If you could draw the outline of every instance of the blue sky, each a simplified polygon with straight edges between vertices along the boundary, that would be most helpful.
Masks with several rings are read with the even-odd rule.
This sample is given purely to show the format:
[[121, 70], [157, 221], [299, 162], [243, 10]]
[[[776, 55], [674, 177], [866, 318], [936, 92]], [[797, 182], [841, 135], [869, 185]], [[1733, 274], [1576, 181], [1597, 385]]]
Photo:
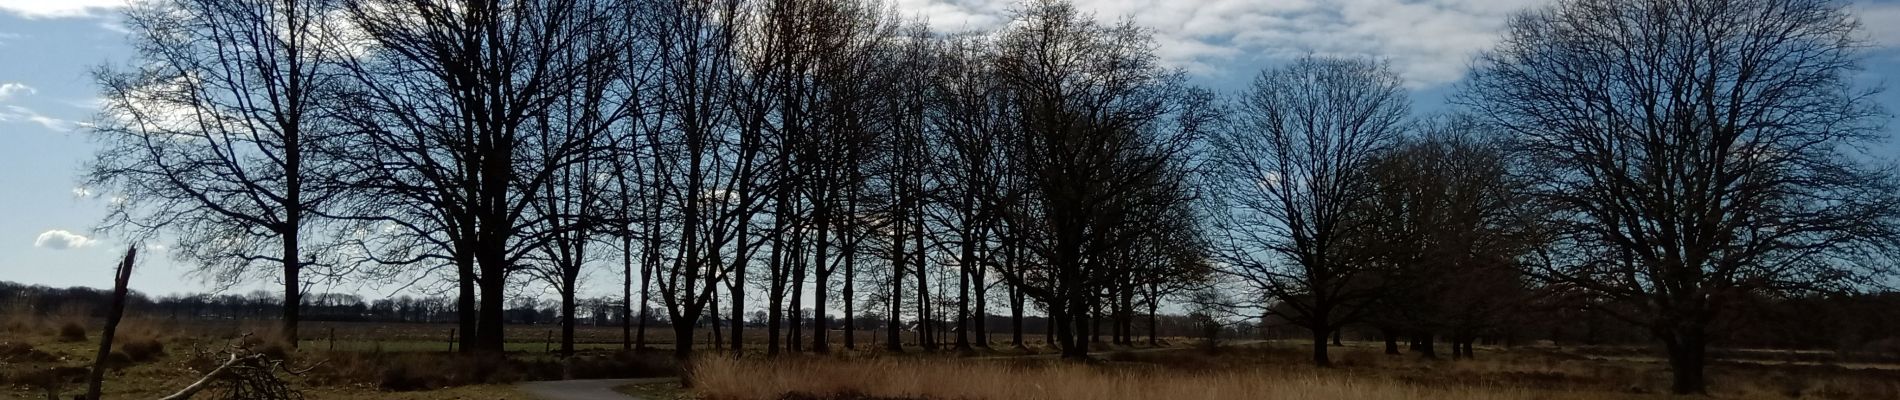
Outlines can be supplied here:
[[[60, 286], [101, 286], [110, 281], [110, 268], [128, 243], [92, 233], [111, 197], [77, 189], [79, 168], [95, 151], [82, 124], [96, 112], [90, 70], [99, 65], [127, 60], [130, 51], [116, 22], [118, 0], [0, 0], [0, 280]], [[1491, 46], [1506, 16], [1552, 0], [1074, 0], [1102, 18], [1127, 18], [1155, 32], [1161, 58], [1192, 73], [1198, 84], [1226, 93], [1239, 89], [1260, 69], [1303, 54], [1370, 56], [1389, 60], [1407, 81], [1421, 113], [1445, 111], [1444, 97], [1464, 72], [1473, 53]], [[1900, 80], [1900, 0], [1856, 0], [1854, 6], [1876, 48], [1870, 51], [1862, 78], [1867, 85], [1891, 86]], [[939, 30], [988, 30], [1007, 20], [1012, 0], [889, 0], [903, 15], [926, 18]], [[131, 286], [138, 291], [159, 294], [203, 290], [207, 287], [184, 266], [164, 258], [164, 243], [149, 243]], [[350, 284], [321, 290], [351, 291], [370, 296], [387, 295], [398, 288]], [[1872, 152], [1889, 160], [1900, 156], [1900, 146], [1890, 140]], [[1878, 98], [1891, 111], [1900, 111], [1900, 90], [1891, 90]], [[275, 282], [251, 282], [237, 290], [266, 289]], [[615, 271], [592, 272], [597, 279], [618, 281]], [[611, 290], [603, 284], [584, 291], [603, 294]]]

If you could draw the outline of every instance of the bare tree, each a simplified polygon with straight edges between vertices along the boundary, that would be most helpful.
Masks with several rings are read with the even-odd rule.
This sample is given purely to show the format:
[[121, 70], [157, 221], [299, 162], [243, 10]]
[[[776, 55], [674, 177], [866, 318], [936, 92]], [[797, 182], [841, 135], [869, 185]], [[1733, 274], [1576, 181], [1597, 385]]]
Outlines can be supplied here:
[[1847, 290], [1891, 271], [1889, 258], [1900, 241], [1900, 200], [1892, 171], [1866, 167], [1849, 152], [1877, 137], [1881, 114], [1867, 93], [1851, 88], [1859, 58], [1858, 26], [1842, 1], [1816, 0], [1681, 1], [1572, 0], [1515, 17], [1499, 48], [1482, 56], [1460, 101], [1512, 136], [1526, 163], [1538, 169], [1530, 195], [1552, 211], [1547, 222], [1553, 241], [1533, 271], [1539, 275], [1585, 289], [1619, 303], [1620, 316], [1648, 328], [1667, 350], [1676, 394], [1701, 393], [1707, 387], [1703, 372], [1711, 322], [1733, 311], [1747, 294]]
[[611, 149], [625, 138], [614, 133], [628, 133], [622, 124], [637, 103], [625, 95], [624, 75], [619, 71], [621, 46], [613, 42], [627, 39], [624, 32], [617, 29], [600, 29], [586, 34], [585, 40], [601, 42], [597, 45], [570, 46], [558, 57], [578, 61], [598, 57], [601, 61], [586, 63], [594, 68], [581, 72], [573, 82], [576, 86], [553, 103], [546, 113], [536, 119], [529, 128], [577, 138], [593, 138], [600, 142], [593, 144], [564, 141], [538, 141], [541, 146], [584, 146], [594, 151], [569, 152], [550, 147], [539, 150], [541, 154], [568, 154], [577, 158], [560, 166], [545, 180], [538, 199], [528, 206], [536, 224], [527, 227], [522, 239], [529, 241], [544, 237], [535, 253], [526, 257], [535, 265], [528, 271], [554, 287], [561, 299], [561, 354], [573, 355], [579, 279], [599, 236], [606, 231], [611, 217], [608, 211], [607, 186], [615, 183], [615, 176], [606, 170], [622, 155]]
[[528, 229], [541, 221], [530, 210], [549, 183], [571, 165], [589, 159], [602, 150], [599, 129], [536, 129], [534, 123], [593, 74], [613, 67], [616, 43], [598, 38], [623, 8], [604, 1], [564, 0], [505, 2], [490, 0], [390, 2], [354, 0], [345, 3], [351, 25], [360, 31], [368, 50], [346, 64], [353, 78], [350, 123], [362, 134], [352, 135], [353, 145], [373, 151], [358, 152], [349, 165], [362, 172], [351, 181], [363, 201], [346, 217], [388, 227], [379, 244], [386, 251], [376, 261], [400, 264], [422, 263], [445, 259], [455, 265], [463, 330], [473, 332], [465, 350], [501, 352], [505, 303], [510, 274], [550, 237]]
[[[934, 129], [930, 144], [935, 150], [930, 170], [941, 184], [934, 202], [943, 205], [944, 215], [938, 218], [941, 225], [951, 227], [949, 243], [957, 247], [958, 296], [956, 349], [970, 352], [969, 332], [982, 332], [982, 288], [986, 287], [985, 274], [994, 259], [992, 246], [1000, 215], [1000, 204], [1007, 196], [1002, 185], [1007, 169], [1007, 131], [1010, 127], [1005, 118], [1008, 102], [992, 68], [994, 49], [991, 43], [976, 37], [955, 38], [945, 45], [930, 90], [933, 106], [928, 114]], [[970, 301], [978, 299], [977, 315], [972, 315]], [[988, 345], [979, 338], [979, 345]]]
[[1130, 22], [1102, 26], [1064, 1], [1041, 1], [1031, 4], [1017, 15], [1017, 21], [999, 35], [995, 70], [1008, 89], [1008, 119], [1018, 133], [1010, 138], [1010, 160], [1023, 175], [1025, 205], [1006, 216], [1023, 246], [1047, 262], [998, 271], [1003, 278], [1029, 296], [1047, 303], [1064, 358], [1086, 358], [1090, 308], [1105, 282], [1115, 279], [1110, 268], [1112, 252], [1141, 238], [1121, 226], [1146, 221], [1140, 213], [1166, 209], [1165, 204], [1182, 200], [1185, 189], [1180, 173], [1201, 126], [1170, 119], [1194, 101], [1179, 71], [1160, 67], [1151, 51], [1153, 38]]
[[732, 99], [737, 75], [743, 65], [738, 58], [745, 27], [757, 20], [753, 7], [738, 0], [707, 2], [681, 0], [649, 3], [643, 9], [642, 30], [655, 41], [654, 53], [661, 69], [653, 96], [662, 111], [655, 115], [654, 162], [667, 173], [655, 176], [661, 200], [654, 206], [677, 216], [679, 236], [670, 252], [672, 261], [655, 269], [652, 280], [674, 323], [676, 357], [684, 361], [690, 357], [695, 323], [708, 309], [718, 286], [746, 267], [756, 251], [748, 230], [767, 203], [771, 164], [766, 139], [738, 128], [745, 122]]
[[1480, 127], [1463, 118], [1427, 121], [1417, 136], [1382, 154], [1366, 166], [1373, 180], [1370, 199], [1353, 212], [1366, 221], [1368, 234], [1355, 236], [1354, 250], [1373, 255], [1371, 278], [1383, 282], [1381, 295], [1369, 307], [1374, 309], [1373, 323], [1386, 332], [1389, 353], [1397, 354], [1396, 336], [1400, 330], [1409, 332], [1425, 351], [1434, 335], [1443, 335], [1452, 341], [1454, 358], [1470, 356], [1467, 346], [1477, 336], [1508, 320], [1530, 292], [1516, 267], [1529, 253], [1536, 232], [1522, 197], [1522, 179], [1511, 170], [1507, 151], [1493, 136], [1481, 136]]
[[1288, 312], [1286, 318], [1312, 331], [1313, 363], [1322, 366], [1330, 365], [1325, 340], [1332, 332], [1365, 311], [1361, 304], [1378, 292], [1363, 276], [1370, 263], [1347, 244], [1364, 232], [1364, 220], [1353, 218], [1351, 211], [1371, 193], [1366, 165], [1398, 139], [1409, 108], [1400, 78], [1383, 64], [1371, 60], [1306, 57], [1280, 68], [1264, 71], [1236, 104], [1231, 127], [1214, 138], [1212, 175], [1208, 177], [1216, 198], [1214, 250], [1226, 276], [1236, 279], [1243, 301]]
[[94, 75], [104, 93], [102, 117], [92, 126], [103, 146], [87, 172], [87, 186], [102, 188], [124, 201], [114, 202], [105, 226], [139, 234], [164, 231], [176, 238], [173, 257], [197, 264], [224, 285], [246, 281], [260, 267], [283, 280], [282, 335], [295, 347], [305, 271], [317, 258], [305, 253], [307, 231], [339, 191], [327, 179], [337, 168], [326, 160], [327, 148], [339, 132], [326, 116], [331, 88], [339, 81], [333, 63], [349, 54], [336, 41], [335, 3], [327, 1], [262, 1], [165, 0], [139, 3], [125, 11], [125, 20], [136, 55], [126, 69], [103, 68]]

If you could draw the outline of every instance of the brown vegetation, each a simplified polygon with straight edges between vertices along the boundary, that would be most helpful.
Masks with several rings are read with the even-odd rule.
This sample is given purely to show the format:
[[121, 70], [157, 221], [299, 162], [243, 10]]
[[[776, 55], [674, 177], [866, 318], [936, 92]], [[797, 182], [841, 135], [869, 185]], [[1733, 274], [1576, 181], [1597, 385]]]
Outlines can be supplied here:
[[[106, 355], [109, 368], [105, 381], [105, 398], [155, 398], [182, 389], [226, 361], [216, 350], [238, 345], [269, 360], [286, 360], [284, 367], [299, 369], [317, 366], [301, 377], [284, 375], [290, 385], [310, 398], [471, 398], [494, 399], [520, 398], [506, 386], [525, 380], [584, 379], [668, 376], [677, 372], [670, 358], [654, 353], [583, 352], [568, 361], [544, 355], [519, 353], [485, 357], [428, 351], [381, 352], [375, 351], [324, 351], [306, 342], [305, 350], [293, 349], [274, 331], [279, 324], [242, 322], [221, 324], [183, 323], [169, 320], [129, 319], [121, 325], [112, 351]], [[74, 394], [94, 357], [95, 343], [62, 341], [59, 327], [69, 325], [85, 326], [84, 319], [24, 314], [4, 314], [0, 331], [0, 399], [44, 398], [47, 393]], [[256, 329], [259, 333], [226, 335], [227, 330]]]
[[503, 384], [535, 380], [631, 378], [674, 375], [678, 369], [670, 359], [651, 354], [625, 353], [581, 353], [565, 361], [551, 357], [512, 357], [435, 353], [389, 353], [335, 352], [309, 356], [310, 361], [324, 363], [324, 368], [312, 371], [310, 382], [322, 385], [369, 385], [384, 391], [413, 391], [486, 384]]
[[[1230, 349], [1218, 354], [1184, 351], [1116, 353], [1110, 363], [1082, 364], [1048, 362], [878, 358], [865, 359], [801, 358], [765, 361], [706, 358], [694, 366], [695, 394], [706, 399], [1162, 399], [1166, 398], [1227, 399], [1294, 398], [1299, 399], [1620, 399], [1663, 398], [1670, 384], [1667, 368], [1659, 362], [1601, 359], [1553, 349], [1520, 349], [1504, 351], [1485, 349], [1478, 360], [1454, 361], [1383, 355], [1375, 348], [1336, 348], [1335, 369], [1314, 368], [1303, 363], [1305, 355], [1297, 346], [1278, 346]], [[1883, 399], [1900, 397], [1900, 372], [1827, 366], [1773, 365], [1745, 362], [1725, 362], [1714, 365], [1710, 378], [1723, 383], [1712, 395], [1719, 398], [1758, 399], [1800, 398]]]
[[87, 330], [82, 324], [76, 321], [67, 321], [59, 325], [58, 330], [58, 336], [61, 341], [70, 342], [79, 342], [87, 340]]

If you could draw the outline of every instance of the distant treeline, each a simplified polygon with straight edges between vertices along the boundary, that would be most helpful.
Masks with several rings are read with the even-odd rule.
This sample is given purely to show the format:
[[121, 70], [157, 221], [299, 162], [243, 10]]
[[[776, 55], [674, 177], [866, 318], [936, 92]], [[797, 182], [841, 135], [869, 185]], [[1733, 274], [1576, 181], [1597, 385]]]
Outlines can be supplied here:
[[[1724, 335], [1717, 342], [1733, 348], [1819, 349], [1858, 353], [1891, 353], [1900, 350], [1900, 293], [1753, 300], [1756, 312], [1720, 321]], [[1552, 305], [1527, 316], [1487, 341], [1499, 345], [1527, 345], [1546, 340], [1559, 345], [1645, 344], [1648, 334], [1639, 327], [1616, 319], [1612, 313], [1583, 304]], [[455, 323], [454, 299], [442, 296], [399, 296], [371, 300], [355, 294], [317, 293], [307, 296], [301, 309], [308, 321], [412, 323]], [[155, 297], [134, 291], [127, 300], [132, 314], [151, 318], [219, 320], [273, 320], [279, 318], [281, 294], [261, 290], [238, 294], [187, 293]], [[110, 291], [86, 287], [59, 288], [0, 281], [0, 313], [10, 317], [76, 315], [101, 316], [110, 300]], [[1304, 328], [1270, 317], [1264, 326], [1250, 321], [1219, 326], [1223, 339], [1297, 339], [1309, 335]], [[506, 316], [509, 324], [550, 324], [560, 321], [557, 301], [523, 297], [511, 302]], [[615, 297], [581, 299], [575, 319], [583, 326], [620, 326], [620, 303]], [[1202, 337], [1207, 332], [1194, 316], [1162, 314], [1156, 316], [1156, 332], [1163, 337]], [[1345, 328], [1344, 338], [1378, 340], [1382, 333], [1369, 325]], [[1041, 334], [1049, 331], [1044, 316], [1024, 316], [1024, 330]], [[886, 326], [883, 315], [869, 314], [855, 317], [858, 326]], [[747, 326], [764, 327], [767, 316], [761, 311], [747, 315]], [[665, 313], [650, 309], [653, 325], [670, 326]], [[1011, 322], [1007, 316], [991, 316], [986, 326], [1005, 327]], [[936, 321], [942, 332], [955, 332], [953, 321]], [[906, 331], [915, 331], [920, 321], [901, 321]], [[811, 322], [810, 309], [794, 318]], [[697, 325], [706, 326], [715, 322], [710, 316]]]
[[[356, 294], [314, 293], [305, 297], [301, 309], [306, 321], [410, 323], [454, 323], [457, 317], [453, 298], [442, 296], [397, 296], [379, 299], [366, 299]], [[274, 320], [281, 317], [281, 294], [261, 290], [244, 293], [192, 293], [152, 296], [134, 291], [127, 298], [130, 314], [151, 318], [217, 320]], [[0, 281], [0, 315], [14, 317], [26, 315], [102, 317], [110, 300], [110, 291], [87, 287], [60, 288]], [[550, 299], [520, 298], [511, 302], [506, 314], [508, 324], [550, 324], [560, 321], [559, 302]], [[621, 326], [620, 300], [611, 296], [580, 299], [575, 319], [582, 326]], [[1156, 331], [1163, 337], [1187, 337], [1204, 335], [1204, 331], [1194, 319], [1184, 315], [1156, 315]], [[1253, 323], [1221, 327], [1227, 337], [1256, 336], [1260, 332]], [[1038, 316], [1024, 316], [1024, 330], [1040, 333], [1049, 331], [1046, 318]], [[885, 326], [887, 321], [882, 314], [865, 314], [853, 318], [858, 326]], [[747, 315], [747, 326], [764, 327], [768, 318], [762, 310]], [[672, 325], [664, 312], [649, 309], [650, 323], [662, 326]], [[1011, 322], [1007, 316], [990, 316], [988, 326], [1005, 327]], [[935, 321], [942, 332], [954, 332], [954, 322]], [[899, 322], [908, 331], [915, 331], [922, 322], [911, 320]], [[813, 319], [807, 308], [795, 318], [808, 323]], [[698, 323], [704, 327], [716, 321], [709, 316]], [[842, 326], [843, 320], [832, 320], [831, 324]], [[716, 322], [727, 323], [731, 320], [722, 318]]]

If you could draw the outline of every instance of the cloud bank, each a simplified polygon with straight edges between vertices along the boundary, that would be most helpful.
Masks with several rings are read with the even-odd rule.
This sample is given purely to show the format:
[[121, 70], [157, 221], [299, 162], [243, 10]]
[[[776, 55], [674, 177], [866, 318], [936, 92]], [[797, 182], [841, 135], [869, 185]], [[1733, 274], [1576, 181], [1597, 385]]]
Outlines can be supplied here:
[[129, 0], [0, 0], [0, 12], [6, 12], [30, 19], [71, 18], [83, 18], [105, 16], [109, 11], [126, 5]]
[[[1156, 33], [1158, 56], [1170, 64], [1197, 73], [1212, 73], [1227, 65], [1285, 61], [1305, 54], [1385, 58], [1414, 87], [1436, 86], [1461, 79], [1473, 54], [1494, 45], [1510, 14], [1554, 2], [1552, 0], [1074, 0], [1079, 9], [1094, 12], [1098, 19], [1111, 21], [1125, 18]], [[901, 15], [923, 17], [939, 29], [950, 31], [992, 29], [1006, 22], [1018, 2], [1013, 0], [895, 0]]]
[[49, 230], [37, 236], [34, 242], [34, 247], [58, 250], [74, 249], [88, 247], [95, 245], [97, 241], [82, 235], [63, 230]]

